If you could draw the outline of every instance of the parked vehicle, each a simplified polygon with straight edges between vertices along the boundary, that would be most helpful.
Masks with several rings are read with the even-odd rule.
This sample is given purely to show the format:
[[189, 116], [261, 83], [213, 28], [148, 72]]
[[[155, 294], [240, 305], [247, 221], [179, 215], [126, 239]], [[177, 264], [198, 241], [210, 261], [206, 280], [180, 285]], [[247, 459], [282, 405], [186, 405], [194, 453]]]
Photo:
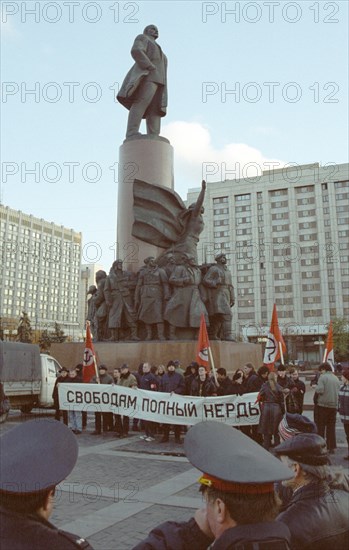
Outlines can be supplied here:
[[10, 403], [12, 409], [19, 409], [24, 413], [29, 413], [34, 407], [53, 408], [53, 401], [52, 394], [55, 382], [61, 367], [57, 361], [52, 357], [46, 354], [40, 354], [39, 346], [31, 344], [12, 342], [4, 342], [0, 341], [0, 381], [3, 386], [3, 390]]

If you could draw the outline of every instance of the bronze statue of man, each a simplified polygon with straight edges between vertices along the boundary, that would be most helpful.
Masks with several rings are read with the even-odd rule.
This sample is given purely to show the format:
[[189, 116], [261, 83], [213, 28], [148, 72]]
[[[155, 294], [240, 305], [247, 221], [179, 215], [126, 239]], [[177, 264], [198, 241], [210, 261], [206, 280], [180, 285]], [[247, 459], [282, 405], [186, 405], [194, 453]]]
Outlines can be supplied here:
[[146, 340], [152, 340], [152, 325], [156, 324], [158, 340], [165, 340], [164, 332], [163, 313], [165, 301], [169, 300], [170, 296], [170, 291], [168, 282], [168, 278], [164, 269], [160, 268], [155, 262], [155, 257], [149, 257], [144, 260], [145, 266], [139, 271], [138, 280], [135, 292], [135, 307], [138, 312], [138, 319], [144, 323], [146, 328]]
[[94, 330], [93, 336], [95, 341], [101, 341], [107, 338], [107, 315], [108, 315], [104, 292], [105, 283], [107, 275], [104, 270], [98, 270], [95, 277], [96, 280], [97, 290], [92, 299], [94, 305], [95, 311], [93, 323], [91, 321], [91, 328], [93, 324]]
[[137, 336], [136, 314], [133, 306], [130, 288], [132, 287], [131, 274], [122, 269], [123, 264], [122, 260], [117, 260], [113, 262], [112, 267], [105, 281], [104, 293], [109, 313], [108, 322], [108, 326], [111, 331], [111, 339], [118, 342], [120, 335], [120, 329], [129, 327], [131, 332], [130, 340], [140, 340]]
[[182, 263], [177, 265], [169, 279], [169, 282], [172, 288], [172, 295], [167, 304], [164, 315], [164, 319], [169, 323], [169, 337], [171, 341], [177, 339], [176, 332], [176, 327], [185, 328], [191, 328], [195, 329], [200, 327], [201, 315], [203, 312], [207, 324], [209, 324], [206, 308], [202, 300], [200, 292], [200, 284], [202, 280], [201, 272], [197, 265], [194, 255], [184, 254], [182, 257]]
[[167, 101], [167, 59], [156, 41], [159, 35], [157, 27], [153, 24], [147, 26], [141, 34], [137, 36], [130, 53], [136, 62], [127, 74], [117, 96], [118, 101], [129, 110], [126, 139], [133, 138], [141, 135], [139, 130], [142, 118], [146, 118], [147, 136], [160, 136], [160, 118], [166, 115]]
[[232, 323], [232, 317], [231, 308], [234, 304], [235, 300], [231, 274], [226, 265], [227, 261], [225, 253], [220, 253], [215, 258], [216, 264], [209, 268], [203, 280], [203, 284], [208, 288], [206, 306], [208, 311], [210, 322], [210, 339], [219, 339], [233, 341], [231, 321]]
[[97, 292], [97, 288], [95, 285], [91, 285], [88, 290], [87, 292], [87, 296], [90, 295], [90, 297], [87, 301], [87, 314], [86, 321], [87, 319], [90, 323], [90, 327], [91, 331], [94, 341], [98, 340], [97, 339], [97, 333], [95, 321], [96, 309], [95, 300], [94, 298]]

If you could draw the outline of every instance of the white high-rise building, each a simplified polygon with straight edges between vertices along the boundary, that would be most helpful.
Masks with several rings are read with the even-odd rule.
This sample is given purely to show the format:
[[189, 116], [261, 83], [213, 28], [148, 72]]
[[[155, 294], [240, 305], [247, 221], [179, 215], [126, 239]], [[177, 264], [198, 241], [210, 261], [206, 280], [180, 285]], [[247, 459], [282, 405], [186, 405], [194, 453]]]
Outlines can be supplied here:
[[27, 312], [34, 330], [52, 329], [56, 321], [68, 336], [74, 337], [79, 327], [78, 310], [82, 235], [72, 230], [7, 207], [0, 205], [0, 256], [1, 260], [0, 273], [0, 314], [4, 331], [8, 325], [13, 326], [19, 319], [23, 311]]
[[[205, 228], [200, 238], [198, 253], [200, 263], [213, 262], [215, 254], [222, 250], [227, 254], [236, 292], [236, 301], [233, 311], [233, 329], [235, 334], [254, 341], [265, 334], [271, 320], [273, 304], [276, 303], [279, 320], [286, 338], [293, 342], [291, 354], [294, 358], [317, 359], [321, 356], [328, 323], [332, 317], [349, 317], [349, 164], [343, 164], [320, 167], [318, 163], [264, 172], [258, 177], [208, 183], [205, 200]], [[188, 205], [195, 201], [201, 189], [190, 189], [187, 198]]]

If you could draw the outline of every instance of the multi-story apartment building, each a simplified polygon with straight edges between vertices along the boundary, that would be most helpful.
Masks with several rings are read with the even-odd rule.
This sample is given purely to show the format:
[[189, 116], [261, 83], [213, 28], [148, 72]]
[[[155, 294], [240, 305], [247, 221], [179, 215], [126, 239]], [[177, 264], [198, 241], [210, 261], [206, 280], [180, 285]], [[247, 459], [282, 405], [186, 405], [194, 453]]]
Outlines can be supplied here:
[[[213, 262], [215, 254], [221, 251], [226, 252], [236, 291], [236, 301], [233, 311], [233, 328], [236, 334], [252, 341], [264, 336], [270, 323], [273, 306], [276, 302], [280, 325], [292, 348], [290, 355], [306, 359], [317, 359], [321, 356], [328, 323], [332, 317], [349, 317], [349, 164], [344, 164], [321, 167], [317, 163], [290, 168], [266, 171], [257, 177], [208, 183], [205, 200], [205, 227], [199, 242], [199, 259], [200, 263]], [[189, 204], [195, 201], [200, 190], [190, 188], [187, 199]]]
[[79, 326], [78, 311], [82, 234], [66, 228], [0, 205], [0, 256], [1, 260], [0, 273], [0, 315], [2, 319], [2, 326], [6, 333], [7, 327], [13, 330], [13, 326], [18, 322], [23, 310], [27, 312], [34, 330], [52, 329], [56, 321], [68, 336], [74, 336]]

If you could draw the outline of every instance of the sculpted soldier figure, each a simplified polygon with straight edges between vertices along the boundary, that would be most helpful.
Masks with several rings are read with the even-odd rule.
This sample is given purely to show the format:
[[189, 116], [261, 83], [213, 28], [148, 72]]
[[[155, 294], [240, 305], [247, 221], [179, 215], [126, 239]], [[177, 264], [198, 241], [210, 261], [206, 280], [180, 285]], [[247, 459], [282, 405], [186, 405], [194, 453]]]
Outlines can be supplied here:
[[204, 278], [203, 283], [208, 289], [206, 306], [209, 314], [211, 339], [219, 339], [220, 332], [222, 332], [222, 340], [233, 340], [231, 323], [232, 319], [231, 307], [234, 305], [234, 289], [232, 282], [231, 274], [226, 265], [227, 260], [225, 254], [221, 253], [215, 257], [216, 265], [211, 266], [208, 270]]
[[166, 115], [167, 99], [167, 59], [156, 41], [159, 35], [157, 27], [153, 25], [148, 25], [141, 34], [137, 36], [130, 53], [136, 62], [126, 76], [117, 96], [118, 101], [129, 110], [126, 138], [136, 137], [140, 135], [139, 130], [142, 118], [146, 118], [147, 135], [154, 136], [160, 136], [160, 118]]
[[158, 267], [154, 257], [149, 257], [144, 260], [145, 266], [139, 271], [138, 280], [135, 293], [135, 309], [138, 310], [138, 319], [146, 324], [146, 340], [152, 340], [152, 325], [157, 324], [157, 334], [159, 340], [165, 340], [163, 318], [164, 301], [167, 301], [170, 297], [170, 293], [167, 275], [164, 269]]
[[96, 274], [97, 291], [92, 298], [94, 305], [95, 310], [94, 321], [95, 332], [93, 334], [96, 341], [101, 341], [106, 338], [107, 326], [107, 309], [104, 292], [105, 283], [107, 275], [104, 270], [99, 270]]
[[176, 339], [176, 334], [175, 327], [192, 328], [199, 328], [200, 324], [201, 314], [204, 313], [207, 325], [208, 321], [207, 310], [201, 298], [199, 287], [201, 280], [201, 272], [196, 263], [194, 255], [183, 255], [182, 260], [182, 265], [177, 265], [169, 279], [170, 284], [173, 289], [173, 293], [168, 303], [165, 311], [164, 318], [169, 324], [170, 332], [169, 330], [170, 339]]
[[96, 341], [97, 337], [97, 333], [96, 329], [95, 320], [96, 309], [94, 297], [97, 292], [97, 288], [95, 285], [91, 285], [88, 290], [87, 295], [87, 296], [90, 295], [90, 297], [87, 301], [87, 315], [86, 320], [90, 321], [90, 326], [92, 335], [94, 340]]
[[109, 310], [108, 326], [111, 331], [111, 339], [118, 342], [120, 335], [120, 328], [129, 327], [131, 330], [131, 340], [140, 340], [137, 336], [136, 315], [133, 307], [130, 289], [132, 285], [131, 278], [131, 274], [122, 270], [123, 261], [119, 259], [113, 262], [112, 267], [105, 283], [104, 292], [107, 306]]
[[176, 261], [175, 257], [173, 253], [168, 253], [164, 259], [166, 263], [165, 262], [164, 268], [166, 272], [168, 278], [171, 276], [176, 266]]

